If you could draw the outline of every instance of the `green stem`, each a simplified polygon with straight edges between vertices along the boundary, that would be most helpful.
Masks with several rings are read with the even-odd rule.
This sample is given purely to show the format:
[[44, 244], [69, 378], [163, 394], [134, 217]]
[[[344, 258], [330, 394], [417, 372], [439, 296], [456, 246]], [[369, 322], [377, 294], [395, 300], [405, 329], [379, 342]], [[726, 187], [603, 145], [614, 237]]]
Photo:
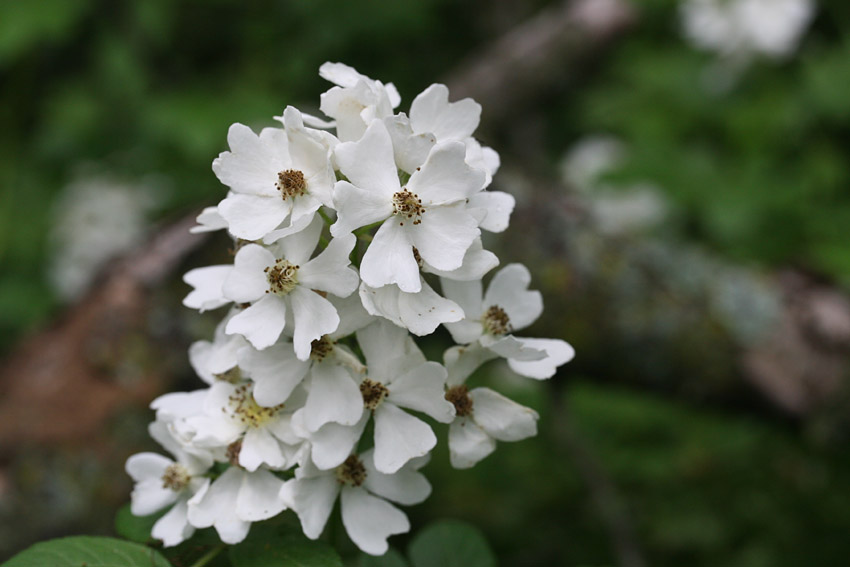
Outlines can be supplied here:
[[220, 545], [215, 547], [208, 552], [189, 567], [202, 567], [207, 564], [213, 559], [222, 551], [227, 547], [224, 545]]
[[333, 224], [333, 223], [328, 214], [320, 207], [317, 211], [326, 224], [330, 225]]

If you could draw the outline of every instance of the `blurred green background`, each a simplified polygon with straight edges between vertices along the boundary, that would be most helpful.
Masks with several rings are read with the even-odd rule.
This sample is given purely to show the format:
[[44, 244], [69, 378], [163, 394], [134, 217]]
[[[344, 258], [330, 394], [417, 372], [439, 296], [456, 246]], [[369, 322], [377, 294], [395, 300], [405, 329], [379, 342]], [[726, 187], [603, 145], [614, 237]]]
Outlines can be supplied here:
[[[681, 33], [678, 0], [633, 1], [634, 23], [610, 43], [569, 68], [552, 67], [550, 80], [521, 107], [490, 121], [485, 106], [480, 138], [501, 153], [505, 180], [496, 177], [494, 188], [519, 194], [526, 205], [569, 196], [597, 211], [648, 186], [660, 218], [618, 207], [613, 218], [639, 227], [603, 237], [585, 223], [539, 227], [531, 213], [518, 214], [507, 233], [492, 241], [504, 263], [529, 262], [550, 308], [529, 336], [561, 336], [577, 345], [578, 358], [549, 383], [527, 385], [491, 372], [508, 394], [541, 411], [540, 437], [499, 450], [472, 471], [451, 471], [439, 450], [428, 470], [435, 492], [428, 502], [410, 511], [414, 527], [441, 516], [468, 519], [484, 530], [504, 565], [625, 566], [622, 546], [635, 545], [646, 566], [742, 566], [845, 565], [850, 547], [850, 460], [844, 425], [850, 412], [840, 403], [812, 419], [778, 410], [740, 381], [739, 353], [769, 334], [778, 299], [773, 274], [792, 267], [842, 294], [850, 287], [850, 150], [850, 2], [821, 0], [794, 53], [781, 59], [754, 56], [741, 65], [693, 47]], [[110, 182], [153, 200], [133, 201], [150, 227], [217, 202], [225, 193], [210, 169], [233, 121], [264, 128], [289, 104], [318, 115], [318, 95], [329, 87], [316, 73], [324, 61], [341, 61], [400, 89], [403, 111], [415, 95], [529, 17], [557, 3], [470, 0], [350, 1], [100, 0], [0, 0], [0, 355], [63, 313], [63, 296], [55, 284], [57, 249], [70, 236], [55, 231], [70, 200], [68, 187]], [[64, 533], [109, 533], [112, 513], [130, 487], [118, 464], [93, 466], [95, 449], [34, 446], [0, 449], [0, 558], [33, 540]], [[570, 150], [600, 136], [616, 142], [621, 155], [597, 175], [575, 179], [584, 155]], [[107, 425], [124, 440], [123, 456], [150, 447], [143, 426], [152, 416], [141, 407]], [[211, 331], [178, 306], [183, 289], [176, 274], [164, 305], [181, 330], [181, 347]], [[198, 387], [184, 363], [173, 377], [172, 389]], [[530, 167], [549, 189], [518, 180]], [[221, 240], [204, 252], [210, 261], [223, 261]], [[110, 470], [111, 491], [91, 479]], [[716, 73], [728, 75], [722, 88], [706, 83]]]

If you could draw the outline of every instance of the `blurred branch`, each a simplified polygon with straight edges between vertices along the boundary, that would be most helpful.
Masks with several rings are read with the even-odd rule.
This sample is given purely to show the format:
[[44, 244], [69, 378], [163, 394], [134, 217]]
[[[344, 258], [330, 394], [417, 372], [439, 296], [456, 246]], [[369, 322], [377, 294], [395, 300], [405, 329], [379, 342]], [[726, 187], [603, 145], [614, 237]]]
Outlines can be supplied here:
[[628, 27], [634, 20], [634, 12], [624, 0], [571, 0], [552, 5], [477, 52], [472, 53], [445, 78], [454, 98], [472, 97], [483, 105], [489, 123], [502, 120], [519, 109], [527, 100], [563, 78], [579, 60], [595, 53]]
[[148, 361], [162, 362], [162, 358], [150, 352], [154, 340], [148, 324], [151, 313], [151, 291], [172, 277], [179, 264], [206, 240], [206, 235], [190, 234], [188, 229], [196, 223], [194, 214], [156, 232], [144, 245], [108, 266], [85, 297], [70, 308], [50, 327], [24, 340], [0, 366], [0, 446], [9, 451], [16, 446], [33, 442], [89, 441], [101, 434], [104, 423], [119, 409], [131, 403], [143, 405], [160, 392], [169, 379], [164, 369]]

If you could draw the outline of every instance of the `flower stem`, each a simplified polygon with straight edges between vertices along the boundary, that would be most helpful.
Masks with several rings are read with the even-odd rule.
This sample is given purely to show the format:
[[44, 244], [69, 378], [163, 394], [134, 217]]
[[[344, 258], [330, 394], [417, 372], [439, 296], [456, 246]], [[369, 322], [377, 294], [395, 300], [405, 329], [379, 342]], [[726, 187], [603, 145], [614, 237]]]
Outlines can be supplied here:
[[189, 567], [202, 567], [206, 565], [213, 559], [222, 551], [227, 547], [223, 544], [213, 548], [195, 562]]

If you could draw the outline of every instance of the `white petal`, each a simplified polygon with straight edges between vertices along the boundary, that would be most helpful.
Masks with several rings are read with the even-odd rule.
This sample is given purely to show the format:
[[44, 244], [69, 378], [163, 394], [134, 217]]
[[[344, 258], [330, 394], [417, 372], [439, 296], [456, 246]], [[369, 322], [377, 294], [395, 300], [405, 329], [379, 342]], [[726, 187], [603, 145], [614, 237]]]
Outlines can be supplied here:
[[307, 360], [310, 355], [312, 341], [320, 338], [324, 335], [332, 333], [336, 330], [339, 324], [339, 317], [334, 307], [329, 301], [318, 294], [299, 285], [289, 295], [291, 302], [294, 320], [294, 328], [293, 343], [296, 355], [301, 360]]
[[338, 236], [349, 233], [360, 227], [369, 225], [387, 219], [393, 212], [392, 197], [379, 192], [357, 187], [346, 181], [341, 180], [334, 186], [334, 206], [337, 211], [337, 220], [331, 227], [331, 235]]
[[171, 509], [154, 524], [151, 534], [153, 538], [162, 540], [164, 546], [169, 547], [177, 545], [189, 538], [193, 535], [195, 528], [189, 524], [187, 516], [188, 507], [186, 499], [179, 499]]
[[539, 361], [546, 358], [546, 352], [541, 348], [535, 348], [530, 344], [526, 344], [525, 339], [518, 338], [511, 335], [497, 337], [487, 334], [480, 338], [481, 345], [502, 357], [510, 360], [519, 361]]
[[467, 418], [460, 418], [452, 424], [449, 430], [449, 439], [450, 461], [454, 468], [463, 469], [471, 467], [494, 451], [496, 446], [495, 440], [491, 437], [472, 420]]
[[373, 288], [368, 286], [365, 282], [361, 282], [359, 290], [359, 296], [363, 307], [367, 313], [371, 315], [385, 318], [400, 327], [406, 327], [400, 316], [399, 303], [399, 295], [402, 293], [398, 287], [394, 285], [386, 285], [379, 288]]
[[394, 149], [396, 163], [399, 169], [411, 174], [424, 163], [436, 141], [434, 135], [429, 132], [414, 134], [410, 126], [409, 121], [405, 115], [401, 114], [385, 118], [384, 122], [391, 137]]
[[265, 407], [270, 407], [280, 404], [287, 400], [295, 387], [300, 384], [310, 367], [310, 363], [301, 361], [297, 359], [290, 343], [281, 343], [270, 347], [262, 351], [258, 351], [251, 347], [245, 347], [239, 351], [239, 365], [252, 379], [255, 383], [253, 394], [258, 404]]
[[411, 528], [406, 515], [394, 506], [386, 501], [371, 495], [361, 488], [343, 487], [341, 497], [342, 520], [348, 534], [352, 541], [364, 552], [373, 555], [382, 555], [388, 550], [387, 538], [393, 534], [406, 533]]
[[422, 217], [422, 222], [411, 231], [412, 244], [417, 248], [422, 259], [430, 265], [439, 270], [449, 271], [461, 268], [466, 252], [476, 238], [480, 236], [476, 220], [466, 211], [463, 202], [455, 205], [435, 207], [426, 211]]
[[473, 343], [467, 346], [456, 346], [446, 350], [444, 354], [444, 364], [448, 372], [447, 385], [451, 387], [462, 384], [472, 373], [484, 363], [497, 357], [497, 354], [477, 343]]
[[425, 476], [410, 467], [405, 467], [391, 475], [381, 473], [374, 466], [372, 451], [369, 451], [361, 455], [361, 460], [367, 472], [363, 487], [374, 494], [400, 504], [411, 505], [421, 503], [431, 494], [431, 486]]
[[163, 488], [163, 482], [161, 478], [147, 479], [136, 483], [131, 494], [131, 511], [133, 515], [140, 516], [144, 516], [152, 514], [162, 509], [176, 501], [178, 497], [178, 493], [168, 488]]
[[473, 209], [478, 208], [487, 211], [479, 226], [483, 229], [492, 232], [502, 232], [508, 227], [510, 216], [515, 206], [515, 198], [511, 195], [507, 193], [496, 191], [481, 191], [469, 197], [468, 208]]
[[420, 169], [412, 175], [407, 185], [410, 191], [418, 195], [426, 207], [437, 205], [442, 205], [464, 200], [482, 189], [485, 181], [485, 175], [483, 171], [471, 167], [465, 162], [466, 146], [460, 142], [448, 142], [439, 144], [432, 149], [427, 159]]
[[[465, 254], [461, 267], [457, 269], [449, 271], [444, 271], [438, 270], [426, 264], [423, 270], [451, 280], [468, 281], [479, 280], [488, 272], [499, 264], [498, 257], [493, 253], [482, 248], [481, 238], [476, 238]], [[480, 297], [476, 304], [476, 311], [480, 309]]]
[[249, 472], [256, 471], [263, 463], [273, 468], [281, 468], [285, 466], [286, 462], [279, 443], [265, 427], [249, 428], [242, 439], [242, 445], [239, 454], [239, 464]]
[[[294, 210], [289, 223], [281, 228], [267, 233], [263, 238], [263, 242], [268, 245], [272, 244], [285, 237], [295, 234], [304, 230], [315, 220], [314, 215], [309, 214], [298, 217], [296, 217]], [[314, 213], [318, 208], [313, 210]]]
[[455, 410], [453, 404], [445, 399], [445, 384], [447, 376], [446, 368], [435, 362], [427, 362], [407, 372], [393, 381], [390, 388], [390, 393], [387, 399], [398, 406], [422, 412], [443, 423], [451, 423], [455, 416]]
[[282, 512], [286, 507], [279, 495], [284, 482], [268, 470], [260, 469], [255, 472], [244, 475], [236, 500], [236, 516], [242, 520], [250, 522], [268, 519]]
[[243, 336], [257, 349], [264, 349], [275, 343], [283, 330], [286, 322], [286, 304], [283, 298], [273, 294], [267, 294], [257, 302], [236, 315], [229, 321], [226, 327], [226, 334], [239, 334]]
[[356, 335], [357, 341], [364, 355], [368, 366], [370, 378], [385, 383], [391, 380], [398, 372], [398, 368], [395, 363], [396, 358], [406, 353], [408, 334], [402, 329], [385, 321], [377, 320], [374, 323], [358, 331]]
[[304, 534], [311, 539], [317, 539], [321, 534], [327, 522], [338, 494], [340, 486], [333, 473], [307, 478], [300, 478], [287, 481], [281, 490], [280, 495], [285, 504], [296, 512], [300, 520]]
[[361, 278], [368, 285], [372, 287], [380, 287], [390, 284], [397, 284], [402, 291], [409, 292], [418, 292], [421, 288], [419, 268], [413, 253], [412, 243], [408, 231], [394, 218], [390, 218], [381, 225], [365, 253], [360, 266]]
[[227, 298], [239, 303], [254, 301], [264, 296], [269, 289], [269, 283], [268, 278], [264, 270], [275, 264], [275, 259], [270, 251], [256, 244], [248, 244], [239, 249], [235, 256], [233, 269], [224, 282], [223, 293]]
[[331, 361], [317, 363], [313, 367], [310, 390], [304, 410], [304, 424], [310, 432], [314, 432], [327, 423], [332, 422], [350, 426], [355, 425], [363, 415], [363, 400], [358, 385], [350, 375], [347, 370]]
[[374, 411], [375, 425], [375, 451], [374, 455], [375, 465], [378, 470], [386, 474], [393, 474], [412, 458], [423, 456], [429, 452], [436, 444], [436, 438], [430, 426], [423, 421], [403, 411], [392, 403], [385, 401]]
[[336, 162], [341, 172], [356, 186], [369, 191], [374, 192], [388, 198], [400, 190], [398, 175], [393, 153], [392, 141], [386, 127], [382, 121], [376, 121], [371, 123], [359, 141], [342, 143], [336, 146], [335, 151]]
[[480, 122], [481, 106], [471, 98], [466, 98], [453, 103], [448, 102], [449, 90], [444, 84], [433, 84], [414, 99], [410, 108], [411, 124], [416, 132], [431, 132], [436, 135], [439, 140], [462, 140], [472, 135]]
[[369, 324], [374, 320], [366, 310], [357, 294], [353, 294], [345, 298], [340, 298], [332, 297], [328, 299], [335, 306], [340, 318], [340, 324], [336, 331], [330, 336], [335, 339], [345, 337], [361, 328]]
[[400, 292], [398, 296], [398, 308], [399, 316], [405, 327], [418, 337], [430, 334], [441, 324], [461, 321], [465, 315], [458, 304], [437, 294], [423, 279], [421, 292], [415, 293], [406, 293]]
[[236, 123], [231, 126], [228, 132], [228, 141], [231, 151], [221, 153], [213, 162], [212, 168], [220, 181], [237, 192], [259, 195], [273, 195], [278, 193], [275, 183], [278, 171], [288, 169], [289, 161], [286, 136], [282, 130], [267, 129], [261, 139], [247, 126]]
[[357, 82], [365, 77], [350, 66], [340, 63], [326, 62], [320, 66], [319, 73], [320, 77], [339, 86], [346, 87], [353, 87]]
[[473, 403], [473, 414], [472, 418], [487, 434], [500, 441], [518, 441], [536, 435], [537, 431], [536, 423], [539, 416], [536, 412], [509, 399], [488, 388], [476, 388], [468, 393]]
[[358, 273], [349, 267], [350, 262], [349, 255], [353, 249], [356, 242], [355, 236], [351, 234], [346, 234], [332, 239], [325, 250], [315, 258], [302, 265], [298, 273], [299, 284], [309, 288], [330, 293], [339, 297], [347, 297], [356, 289], [359, 283]]
[[232, 194], [219, 203], [218, 207], [219, 213], [227, 222], [229, 231], [238, 238], [246, 240], [258, 240], [279, 226], [290, 214], [292, 207], [291, 199], [284, 201], [280, 195], [264, 196], [258, 196], [247, 194]]
[[125, 466], [125, 470], [130, 477], [135, 481], [139, 481], [151, 479], [161, 479], [167, 467], [175, 463], [174, 461], [156, 453], [145, 452], [132, 455], [127, 460]]
[[492, 279], [484, 296], [484, 305], [488, 307], [496, 305], [504, 309], [509, 318], [511, 328], [515, 331], [528, 326], [539, 317], [543, 309], [542, 297], [539, 291], [529, 291], [528, 287], [531, 280], [531, 276], [527, 268], [520, 264], [514, 263], [506, 266], [497, 272]]
[[205, 207], [196, 219], [199, 224], [189, 229], [190, 233], [199, 233], [215, 231], [227, 228], [227, 222], [218, 212], [217, 207], [214, 206], [210, 207]]
[[281, 256], [293, 264], [303, 266], [309, 260], [319, 241], [324, 224], [322, 219], [317, 214], [306, 228], [277, 241], [271, 248], [275, 252], [279, 251]]
[[311, 458], [314, 464], [320, 469], [325, 470], [341, 465], [352, 452], [356, 443], [360, 438], [370, 416], [365, 411], [359, 422], [353, 426], [345, 426], [333, 423], [326, 424], [310, 437], [312, 448]]
[[558, 367], [571, 360], [575, 354], [573, 347], [564, 341], [557, 339], [535, 339], [522, 337], [517, 339], [526, 347], [545, 351], [546, 357], [535, 361], [522, 361], [508, 358], [508, 363], [512, 370], [520, 375], [537, 379], [546, 379], [554, 375]]
[[221, 476], [205, 488], [201, 489], [189, 502], [188, 511], [188, 518], [190, 523], [197, 528], [204, 528], [214, 526], [220, 537], [224, 543], [233, 544], [242, 541], [248, 533], [251, 524], [237, 517], [235, 512], [237, 495], [241, 485], [244, 472], [234, 467], [230, 467]]
[[191, 308], [198, 309], [202, 312], [206, 310], [215, 309], [231, 302], [224, 297], [222, 290], [223, 283], [233, 268], [230, 264], [192, 269], [183, 276], [183, 281], [195, 288], [183, 299], [183, 305]]

